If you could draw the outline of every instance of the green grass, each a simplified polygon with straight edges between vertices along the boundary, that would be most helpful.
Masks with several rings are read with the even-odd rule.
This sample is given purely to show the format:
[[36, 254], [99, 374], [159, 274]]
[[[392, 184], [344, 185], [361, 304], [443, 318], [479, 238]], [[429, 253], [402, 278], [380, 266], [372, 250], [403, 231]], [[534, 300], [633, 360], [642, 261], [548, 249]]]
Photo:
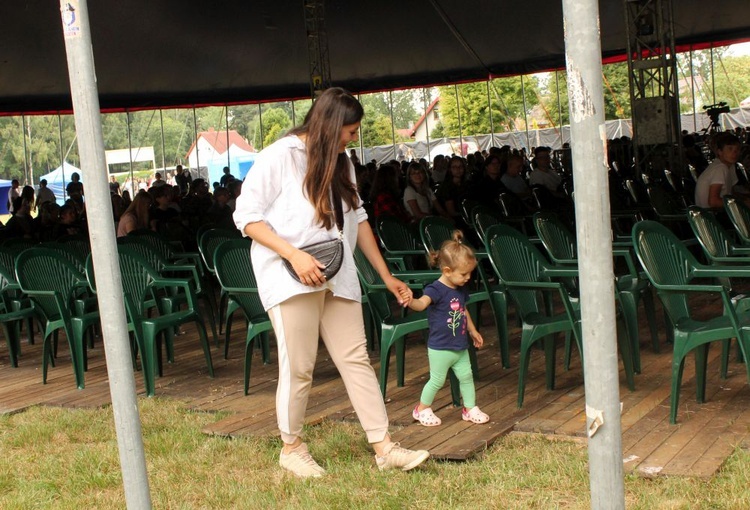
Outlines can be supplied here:
[[[274, 439], [253, 438], [232, 440], [204, 435], [199, 430], [222, 416], [187, 411], [179, 401], [155, 398], [140, 401], [151, 494], [154, 508], [185, 509], [258, 509], [275, 508], [306, 509], [423, 509], [444, 508], [581, 509], [590, 508], [586, 449], [583, 443], [551, 440], [538, 436], [512, 435], [501, 439], [480, 458], [465, 463], [429, 461], [424, 468], [408, 473], [378, 471], [363, 434], [356, 424], [326, 422], [305, 432], [312, 453], [329, 472], [322, 480], [303, 481], [284, 474], [277, 465], [279, 442]], [[0, 509], [119, 509], [125, 506], [111, 409], [79, 410], [42, 407], [0, 417]], [[719, 474], [710, 480], [675, 477], [651, 479], [629, 476], [625, 479], [627, 508], [648, 509], [750, 509], [750, 452], [738, 448]]]

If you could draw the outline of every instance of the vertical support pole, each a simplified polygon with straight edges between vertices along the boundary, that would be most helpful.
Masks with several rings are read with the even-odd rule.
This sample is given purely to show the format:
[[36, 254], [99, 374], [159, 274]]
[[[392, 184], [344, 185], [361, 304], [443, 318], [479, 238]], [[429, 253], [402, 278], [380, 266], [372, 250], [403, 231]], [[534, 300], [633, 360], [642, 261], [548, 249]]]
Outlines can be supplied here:
[[692, 110], [693, 118], [693, 132], [698, 131], [697, 124], [697, 113], [695, 91], [695, 79], [693, 63], [693, 53], [692, 48], [689, 53], [690, 63], [691, 91]]
[[560, 127], [560, 139], [561, 147], [565, 143], [564, 136], [564, 128], [563, 119], [561, 98], [560, 94], [559, 81], [559, 71], [555, 70], [555, 75], [556, 91], [558, 110], [558, 124]]
[[616, 326], [613, 268], [606, 149], [606, 138], [599, 29], [599, 5], [597, 0], [563, 0], [564, 28], [574, 179], [576, 193], [575, 206], [579, 267], [587, 269], [580, 279], [586, 406], [591, 504], [592, 509], [624, 509], [624, 490]]
[[394, 154], [394, 159], [397, 159], [398, 154], [397, 151], [395, 136], [395, 128], [393, 112], [393, 108], [392, 91], [388, 91], [389, 103], [389, 109], [392, 131], [392, 142]]
[[527, 104], [525, 90], [525, 86], [524, 75], [520, 75], [521, 82], [522, 98], [523, 102], [524, 118], [525, 125], [526, 145], [526, 150], [527, 158], [530, 153], [531, 145], [528, 125]]
[[193, 114], [194, 128], [195, 151], [196, 159], [196, 170], [197, 174], [195, 178], [201, 178], [200, 165], [200, 161], [198, 137], [197, 115], [196, 110], [194, 105], [192, 109]]
[[229, 120], [228, 105], [225, 104], [225, 112], [226, 130], [226, 134], [227, 156], [227, 167], [231, 168], [231, 164], [230, 145], [229, 124]]
[[60, 0], [60, 5], [76, 128], [78, 134], [81, 166], [86, 179], [86, 194], [89, 228], [96, 281], [99, 309], [107, 311], [107, 319], [101, 322], [122, 475], [127, 509], [132, 510], [147, 510], [151, 508], [151, 502], [134, 379], [123, 299], [123, 293], [108, 186], [104, 145], [87, 6], [87, 0]]
[[163, 111], [160, 107], [159, 111], [160, 117], [161, 143], [162, 147], [162, 170], [166, 173], [166, 156], [165, 143], [164, 132], [163, 115]]
[[494, 121], [492, 105], [490, 89], [490, 83], [491, 77], [489, 77], [486, 83], [487, 85], [487, 89], [488, 107], [489, 113], [490, 127], [491, 141], [488, 148], [494, 146]]
[[25, 172], [24, 172], [27, 177], [27, 182], [33, 186], [33, 171], [29, 163], [30, 157], [29, 159], [26, 137], [26, 119], [25, 115], [21, 115], [22, 125], [22, 134], [24, 153], [24, 162]]
[[260, 139], [261, 149], [265, 148], [264, 147], [264, 132], [262, 120], [262, 112], [261, 103], [258, 103], [258, 122], [260, 135]]
[[429, 106], [427, 100], [426, 90], [424, 87], [422, 90], [423, 99], [425, 132], [426, 134], [427, 154], [428, 164], [432, 163], [431, 153], [430, 146], [430, 140], [429, 119], [428, 108]]
[[131, 200], [133, 200], [138, 192], [139, 188], [134, 178], [134, 170], [132, 150], [132, 137], [129, 111], [126, 108], [126, 127], [128, 142], [129, 163], [131, 182], [132, 193]]
[[462, 122], [461, 111], [460, 98], [457, 86], [457, 84], [454, 84], [454, 91], [456, 98], [456, 108], [458, 121], [459, 133], [459, 156], [464, 158], [463, 149]]
[[61, 172], [62, 178], [63, 196], [64, 200], [67, 200], [67, 188], [65, 176], [65, 159], [63, 147], [61, 117], [58, 111], [57, 119], [58, 118], [59, 143], [60, 147]]

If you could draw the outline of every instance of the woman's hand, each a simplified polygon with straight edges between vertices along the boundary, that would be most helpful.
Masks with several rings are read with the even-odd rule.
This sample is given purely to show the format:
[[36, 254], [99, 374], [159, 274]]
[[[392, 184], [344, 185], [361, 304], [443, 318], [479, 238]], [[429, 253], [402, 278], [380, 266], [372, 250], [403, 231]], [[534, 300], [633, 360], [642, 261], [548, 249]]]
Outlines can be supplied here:
[[411, 301], [413, 296], [412, 290], [402, 281], [392, 276], [383, 279], [386, 287], [397, 299], [400, 306], [407, 307]]
[[325, 266], [312, 256], [304, 251], [296, 249], [288, 259], [301, 281], [304, 285], [317, 287], [322, 285], [327, 281], [321, 271]]

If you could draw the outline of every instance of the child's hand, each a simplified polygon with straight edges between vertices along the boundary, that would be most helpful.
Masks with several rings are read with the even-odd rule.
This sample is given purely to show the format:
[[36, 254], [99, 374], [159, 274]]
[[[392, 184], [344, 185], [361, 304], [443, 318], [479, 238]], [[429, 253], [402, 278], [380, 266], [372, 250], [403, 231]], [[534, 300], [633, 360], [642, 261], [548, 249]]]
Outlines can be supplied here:
[[483, 345], [483, 338], [479, 332], [477, 332], [479, 331], [475, 329], [471, 331], [469, 331], [469, 334], [473, 342], [473, 345], [477, 348], [481, 348]]

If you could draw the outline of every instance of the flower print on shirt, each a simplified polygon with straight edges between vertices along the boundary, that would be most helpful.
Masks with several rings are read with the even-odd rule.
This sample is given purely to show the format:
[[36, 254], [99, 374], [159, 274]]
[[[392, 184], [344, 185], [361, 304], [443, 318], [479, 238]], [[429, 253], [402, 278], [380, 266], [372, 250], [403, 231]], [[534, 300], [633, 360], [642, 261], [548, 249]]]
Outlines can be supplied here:
[[456, 330], [461, 326], [461, 333], [465, 334], [465, 321], [463, 320], [465, 316], [465, 312], [460, 303], [458, 298], [451, 298], [449, 317], [447, 320], [447, 325], [451, 330], [454, 337], [456, 336]]

